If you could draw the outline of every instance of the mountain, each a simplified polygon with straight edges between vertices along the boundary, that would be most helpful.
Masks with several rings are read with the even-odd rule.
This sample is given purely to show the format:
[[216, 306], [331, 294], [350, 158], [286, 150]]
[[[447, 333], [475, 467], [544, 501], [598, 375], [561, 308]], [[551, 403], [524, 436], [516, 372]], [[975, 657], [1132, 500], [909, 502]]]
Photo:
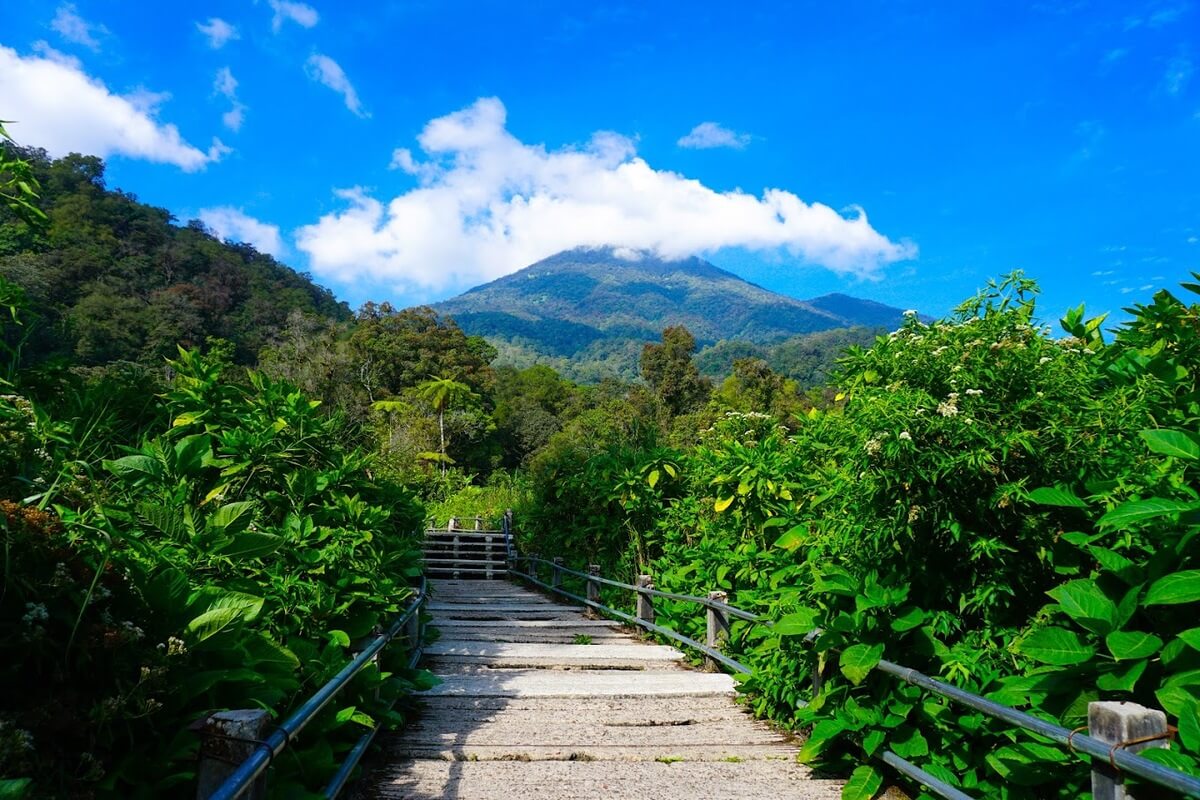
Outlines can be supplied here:
[[500, 360], [521, 366], [538, 361], [551, 364], [577, 379], [596, 379], [610, 373], [632, 378], [643, 342], [658, 340], [664, 327], [686, 325], [701, 347], [727, 339], [770, 345], [800, 334], [854, 326], [895, 327], [901, 322], [902, 310], [837, 293], [804, 301], [769, 291], [697, 257], [669, 261], [646, 252], [630, 253], [609, 248], [579, 248], [554, 255], [519, 271], [432, 306], [437, 312], [450, 316], [469, 334], [486, 336], [500, 351]]
[[39, 319], [26, 331], [22, 358], [27, 365], [55, 362], [97, 366], [119, 361], [157, 366], [176, 354], [176, 346], [203, 347], [211, 336], [230, 342], [236, 362], [253, 365], [260, 350], [274, 338], [294, 311], [341, 321], [352, 317], [349, 308], [326, 289], [251, 246], [220, 241], [198, 221], [180, 227], [168, 211], [139, 202], [134, 195], [106, 187], [102, 159], [74, 154], [54, 160], [43, 150], [8, 146], [14, 156], [27, 160], [41, 185], [39, 204], [49, 218], [44, 232], [31, 229], [0, 202], [0, 277], [16, 286]]

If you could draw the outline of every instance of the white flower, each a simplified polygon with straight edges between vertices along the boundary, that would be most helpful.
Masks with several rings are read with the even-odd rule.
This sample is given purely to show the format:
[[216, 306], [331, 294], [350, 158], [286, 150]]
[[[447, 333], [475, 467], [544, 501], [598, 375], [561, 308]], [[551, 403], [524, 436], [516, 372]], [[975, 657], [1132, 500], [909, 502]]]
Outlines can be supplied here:
[[882, 444], [878, 438], [872, 438], [866, 442], [864, 448], [868, 455], [874, 456], [880, 452]]
[[44, 604], [38, 603], [26, 603], [26, 612], [22, 619], [23, 623], [29, 626], [46, 622], [49, 618], [48, 609]]
[[959, 412], [957, 405], [952, 402], [942, 401], [937, 408], [937, 413], [945, 417], [951, 417], [956, 416]]
[[1039, 359], [1039, 365], [1043, 365], [1053, 360], [1048, 356], [1044, 356]]
[[903, 311], [903, 316], [908, 317], [917, 317], [917, 311], [912, 309], [908, 309]]
[[907, 431], [902, 431], [898, 436], [899, 439], [905, 441], [911, 441], [912, 439], [911, 434]]
[[981, 396], [983, 393], [983, 391], [979, 389], [967, 389], [965, 393], [969, 396]]

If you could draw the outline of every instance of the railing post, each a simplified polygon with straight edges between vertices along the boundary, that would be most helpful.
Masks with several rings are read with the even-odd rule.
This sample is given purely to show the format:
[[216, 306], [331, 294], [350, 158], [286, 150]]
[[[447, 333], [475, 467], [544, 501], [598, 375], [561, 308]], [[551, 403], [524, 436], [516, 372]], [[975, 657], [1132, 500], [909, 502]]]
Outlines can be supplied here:
[[[655, 612], [653, 604], [653, 598], [651, 595], [639, 592], [637, 595], [636, 612], [637, 619], [652, 623], [655, 621]], [[647, 575], [638, 575], [635, 583], [638, 588], [653, 589], [653, 584], [651, 576]]]
[[483, 531], [483, 520], [479, 515], [474, 518], [474, 531]]
[[532, 554], [527, 562], [528, 566], [528, 573], [531, 578], [536, 581], [540, 580], [539, 569], [539, 564], [536, 560], [541, 558], [539, 553]]
[[[729, 638], [730, 622], [724, 611], [708, 606], [707, 611], [707, 632], [706, 643], [709, 648], [720, 651]], [[717, 590], [708, 592], [708, 599], [721, 603], [727, 603], [728, 596], [726, 592]], [[706, 666], [709, 671], [719, 671], [720, 665], [716, 660], [706, 656]]]
[[600, 566], [595, 564], [588, 564], [588, 577], [586, 588], [586, 597], [591, 602], [599, 604], [600, 600], [600, 583], [591, 578], [600, 576]]
[[[200, 729], [201, 741], [197, 771], [197, 800], [207, 800], [257, 747], [257, 743], [265, 738], [270, 721], [269, 712], [259, 709], [246, 709], [217, 712], [204, 720]], [[247, 800], [262, 800], [266, 795], [266, 774], [258, 778], [242, 796]]]
[[562, 585], [562, 577], [561, 570], [563, 563], [563, 557], [553, 557], [553, 564], [551, 576], [551, 584], [552, 588], [559, 589]]
[[[1112, 701], [1101, 701], [1088, 703], [1088, 735], [1113, 746], [1145, 737], [1162, 737], [1122, 746], [1125, 751], [1135, 753], [1148, 748], [1164, 748], [1168, 746], [1168, 727], [1164, 712], [1146, 708], [1138, 704]], [[1122, 773], [1108, 762], [1102, 759], [1094, 759], [1092, 775], [1092, 800], [1134, 800], [1126, 790]]]

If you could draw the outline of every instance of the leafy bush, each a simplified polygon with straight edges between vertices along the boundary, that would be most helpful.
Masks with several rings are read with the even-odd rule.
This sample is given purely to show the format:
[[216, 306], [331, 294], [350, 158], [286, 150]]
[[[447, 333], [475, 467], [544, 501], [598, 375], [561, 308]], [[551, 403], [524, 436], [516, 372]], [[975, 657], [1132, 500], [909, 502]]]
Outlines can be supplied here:
[[[1186, 306], [1164, 291], [1108, 344], [1079, 308], [1061, 322], [1071, 337], [1057, 340], [1036, 325], [1034, 283], [1015, 273], [959, 307], [949, 319], [927, 326], [913, 315], [899, 330], [844, 358], [835, 400], [785, 427], [761, 410], [709, 411], [712, 425], [674, 451], [598, 424], [595, 438], [565, 431], [534, 462], [530, 548], [580, 564], [585, 558], [627, 578], [649, 571], [659, 588], [695, 594], [722, 587], [736, 604], [778, 621], [774, 628], [735, 623], [731, 648], [755, 673], [744, 685], [755, 712], [791, 726], [812, 728], [801, 758], [857, 773], [846, 796], [866, 797], [882, 780], [870, 761], [886, 748], [976, 795], [1008, 798], [1078, 797], [1089, 771], [1067, 752], [873, 671], [881, 656], [1073, 728], [1083, 724], [1090, 699], [1128, 699], [1163, 708], [1180, 723], [1178, 747], [1150, 756], [1195, 772], [1200, 742], [1195, 710], [1200, 688], [1197, 460], [1200, 399], [1192, 368], [1200, 351], [1199, 306]], [[692, 636], [701, 636], [703, 617], [691, 606], [661, 603], [659, 621]], [[814, 670], [824, 677], [817, 694], [810, 685]], [[824, 631], [810, 644], [804, 638], [815, 627]], [[628, 606], [632, 598], [615, 594], [610, 601]]]
[[[227, 363], [180, 350], [164, 402], [170, 423], [151, 430], [140, 446], [103, 462], [102, 469], [71, 459], [73, 441], [43, 442], [41, 460], [31, 457], [20, 424], [28, 430], [29, 411], [19, 396], [0, 397], [5, 466], [18, 471], [18, 483], [48, 485], [35, 506], [14, 499], [0, 505], [8, 560], [0, 603], [0, 679], [8, 690], [0, 714], [0, 775], [34, 777], [37, 796], [157, 796], [186, 792], [198, 741], [186, 726], [214, 709], [258, 706], [285, 712], [346, 664], [352, 643], [402, 608], [420, 568], [416, 537], [424, 513], [408, 491], [372, 480], [366, 455], [343, 444], [346, 438], [340, 419], [327, 416], [297, 390], [251, 371], [243, 385], [226, 378]], [[279, 760], [272, 787], [281, 794], [318, 782], [332, 771], [335, 752], [353, 738], [385, 712], [386, 703], [425, 679], [418, 674], [369, 668], [297, 745], [298, 757]]]

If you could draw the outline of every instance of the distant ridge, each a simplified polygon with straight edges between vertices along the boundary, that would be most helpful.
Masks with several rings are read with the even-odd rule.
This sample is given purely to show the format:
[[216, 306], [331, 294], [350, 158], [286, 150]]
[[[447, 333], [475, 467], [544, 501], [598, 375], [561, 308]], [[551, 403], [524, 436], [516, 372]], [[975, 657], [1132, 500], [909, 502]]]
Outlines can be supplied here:
[[629, 252], [608, 247], [570, 249], [433, 306], [440, 313], [451, 316], [467, 333], [486, 337], [501, 350], [501, 359], [521, 364], [547, 360], [553, 363], [612, 361], [613, 371], [628, 376], [630, 357], [636, 374], [636, 357], [644, 342], [658, 340], [664, 327], [686, 325], [701, 346], [724, 340], [739, 340], [769, 345], [799, 334], [856, 326], [897, 327], [903, 311], [883, 304], [836, 293], [804, 301], [769, 291], [697, 257], [672, 260], [644, 252]]

